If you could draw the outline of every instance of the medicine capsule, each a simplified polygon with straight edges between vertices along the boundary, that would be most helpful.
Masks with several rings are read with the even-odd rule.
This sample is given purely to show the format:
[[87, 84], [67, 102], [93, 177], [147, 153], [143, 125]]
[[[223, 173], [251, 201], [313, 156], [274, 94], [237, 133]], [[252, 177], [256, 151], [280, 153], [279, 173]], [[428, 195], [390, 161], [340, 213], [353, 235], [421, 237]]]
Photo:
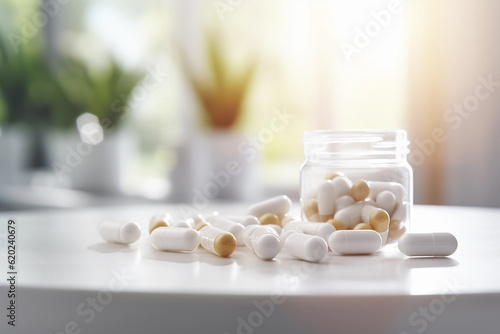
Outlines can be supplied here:
[[366, 204], [365, 202], [357, 202], [357, 203], [336, 212], [333, 218], [342, 222], [346, 228], [352, 228], [359, 223], [361, 223], [361, 212], [363, 208]]
[[138, 224], [134, 222], [123, 221], [106, 219], [100, 222], [98, 226], [98, 230], [102, 238], [107, 241], [117, 243], [128, 244], [132, 243], [136, 241], [140, 238], [141, 232], [140, 228]]
[[201, 214], [197, 214], [195, 215], [194, 215], [189, 218], [193, 223], [193, 228], [198, 224], [202, 223], [206, 223], [207, 222], [205, 216]]
[[313, 262], [319, 262], [327, 254], [328, 250], [328, 246], [326, 242], [321, 237], [305, 234], [295, 232], [291, 232], [286, 238], [284, 242], [284, 250], [290, 255], [297, 258], [308, 261]]
[[357, 202], [362, 201], [366, 199], [370, 194], [370, 188], [365, 180], [357, 180], [352, 186], [350, 191], [350, 195], [356, 203]]
[[150, 237], [150, 241], [153, 247], [159, 250], [164, 251], [192, 251], [196, 249], [200, 244], [200, 236], [198, 232], [193, 229], [189, 228], [163, 227], [159, 227], [152, 232]]
[[346, 229], [344, 225], [340, 220], [335, 219], [331, 219], [326, 222], [326, 223], [331, 225], [337, 230], [344, 230]]
[[397, 203], [396, 197], [395, 196], [392, 192], [388, 191], [381, 191], [376, 197], [375, 201], [377, 206], [382, 209], [386, 211], [389, 215], [392, 215], [396, 207]]
[[398, 221], [391, 221], [389, 227], [388, 237], [393, 240], [398, 240], [405, 232], [406, 234], [406, 228], [404, 222]]
[[337, 177], [341, 177], [345, 175], [344, 174], [340, 172], [332, 172], [334, 173], [330, 173], [325, 176], [325, 179], [328, 180], [332, 180]]
[[292, 205], [290, 198], [285, 195], [281, 195], [283, 196], [279, 196], [273, 197], [268, 199], [254, 204], [249, 207], [246, 214], [252, 215], [256, 217], [260, 217], [265, 214], [270, 213], [274, 214], [278, 216], [285, 215], [290, 209]]
[[258, 257], [264, 260], [270, 260], [276, 257], [279, 253], [281, 249], [280, 239], [276, 231], [268, 226], [257, 226], [252, 232], [248, 238], [248, 242], [249, 248], [251, 248]]
[[201, 240], [200, 244], [203, 248], [212, 253], [219, 256], [223, 257], [227, 257], [231, 255], [235, 250], [237, 246], [237, 242], [235, 237], [230, 233], [222, 230], [216, 227], [209, 225], [205, 223], [202, 223], [195, 226], [195, 230], [199, 232]]
[[408, 256], [448, 256], [454, 253], [458, 246], [457, 238], [450, 233], [406, 233], [399, 239], [398, 246], [402, 253]]
[[151, 234], [153, 230], [157, 228], [158, 227], [166, 227], [170, 226], [173, 222], [172, 217], [169, 213], [159, 213], [151, 217], [149, 224], [149, 233]]
[[291, 229], [289, 230], [285, 230], [281, 233], [280, 238], [281, 247], [283, 248], [284, 246], [284, 242], [285, 242], [287, 237], [292, 234], [295, 233], [303, 233], [296, 230]]
[[331, 218], [331, 217], [335, 212], [335, 202], [337, 198], [334, 186], [332, 180], [327, 180], [322, 182], [318, 189], [317, 198], [318, 212], [320, 221], [325, 221]]
[[393, 213], [390, 218], [391, 218], [391, 221], [398, 221], [402, 222], [406, 221], [407, 218], [408, 202], [402, 202], [397, 204], [395, 209]]
[[337, 211], [339, 211], [345, 208], [354, 204], [355, 202], [353, 198], [349, 195], [345, 195], [340, 197], [336, 200], [335, 207]]
[[336, 229], [330, 224], [319, 222], [293, 222], [288, 225], [294, 225], [298, 227], [297, 231], [301, 231], [306, 234], [319, 236], [327, 242], [329, 237]]
[[356, 225], [353, 228], [353, 230], [373, 230], [373, 229], [370, 224], [364, 223], [360, 223]]
[[388, 191], [392, 192], [395, 196], [398, 203], [400, 203], [407, 200], [407, 193], [405, 189], [402, 184], [395, 182], [371, 181], [367, 181], [368, 185], [370, 188], [370, 196], [374, 201], [380, 192], [384, 191]]
[[318, 203], [317, 199], [313, 198], [310, 198], [312, 199], [307, 200], [303, 207], [303, 210], [305, 217], [309, 221], [318, 221], [319, 219]]
[[173, 224], [170, 225], [170, 227], [185, 228], [194, 228], [195, 224], [196, 225], [194, 220], [191, 218], [186, 218], [188, 219], [178, 221]]
[[266, 213], [258, 218], [261, 225], [278, 225], [280, 224], [280, 220], [278, 216], [276, 214], [270, 213]]
[[252, 233], [261, 225], [253, 225], [246, 227], [242, 234], [245, 246], [249, 247], [250, 248], [252, 247], [250, 238]]
[[371, 230], [341, 230], [333, 233], [329, 238], [328, 243], [333, 252], [340, 254], [371, 254], [376, 252], [382, 247], [382, 238], [378, 232]]
[[296, 221], [301, 220], [296, 217], [292, 217], [292, 216], [285, 215], [281, 220], [280, 224], [283, 229], [289, 222]]
[[208, 222], [213, 226], [230, 233], [236, 238], [238, 246], [243, 246], [245, 245], [242, 233], [246, 229], [242, 224], [236, 223], [227, 219], [223, 218], [220, 216], [215, 216], [208, 218]]
[[282, 231], [282, 230], [281, 226], [274, 224], [267, 224], [269, 225], [264, 225], [271, 228], [275, 230], [278, 235], [281, 235]]
[[383, 232], [387, 231], [389, 227], [390, 219], [389, 214], [384, 210], [368, 204], [366, 204], [361, 211], [361, 216], [362, 222], [370, 225], [372, 229], [378, 232]]
[[236, 223], [239, 223], [245, 227], [247, 227], [251, 225], [260, 225], [260, 223], [257, 217], [250, 215], [222, 215], [221, 217]]

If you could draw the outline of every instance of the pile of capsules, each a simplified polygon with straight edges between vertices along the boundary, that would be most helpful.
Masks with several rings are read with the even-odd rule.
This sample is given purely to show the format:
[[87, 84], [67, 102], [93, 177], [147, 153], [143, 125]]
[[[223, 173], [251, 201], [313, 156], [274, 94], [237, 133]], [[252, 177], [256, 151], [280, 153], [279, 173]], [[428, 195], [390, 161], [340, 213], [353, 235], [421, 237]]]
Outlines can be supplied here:
[[[276, 257], [282, 250], [294, 258], [312, 262], [319, 262], [325, 257], [330, 249], [337, 254], [372, 254], [378, 251], [383, 244], [381, 234], [373, 229], [338, 229], [332, 223], [303, 221], [289, 215], [292, 204], [290, 199], [284, 195], [271, 198], [251, 205], [248, 209], [246, 215], [225, 215], [214, 213], [209, 216], [197, 215], [175, 223], [170, 214], [157, 214], [152, 217], [149, 225], [150, 241], [152, 246], [159, 251], [180, 252], [194, 251], [200, 246], [217, 256], [228, 257], [240, 246], [248, 246], [261, 260], [270, 260]], [[454, 236], [448, 233], [426, 233], [422, 234], [406, 233], [399, 241], [399, 249], [408, 256], [449, 256], [457, 249], [457, 241]], [[139, 225], [133, 222], [111, 220], [100, 221], [98, 228], [101, 235], [106, 241], [127, 244], [133, 243], [140, 238], [141, 232]]]
[[303, 213], [308, 221], [321, 222], [326, 222], [332, 225], [338, 230], [374, 230], [381, 235], [383, 244], [396, 241], [406, 232], [406, 222], [409, 208], [407, 191], [400, 183], [394, 182], [371, 181], [359, 180], [353, 183], [350, 179], [341, 173], [330, 173], [318, 187], [313, 195], [303, 203]]

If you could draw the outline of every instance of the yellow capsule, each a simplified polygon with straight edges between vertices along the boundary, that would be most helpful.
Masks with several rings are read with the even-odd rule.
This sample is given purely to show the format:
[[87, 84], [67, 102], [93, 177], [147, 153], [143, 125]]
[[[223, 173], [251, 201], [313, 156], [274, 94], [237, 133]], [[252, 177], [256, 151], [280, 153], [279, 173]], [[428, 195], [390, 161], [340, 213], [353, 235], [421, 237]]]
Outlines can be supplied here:
[[387, 231], [389, 226], [390, 219], [389, 215], [385, 210], [381, 209], [369, 204], [363, 206], [361, 213], [361, 218], [363, 223], [367, 223], [372, 226], [374, 230], [380, 233]]
[[351, 197], [357, 202], [365, 200], [370, 194], [370, 189], [366, 181], [362, 180], [358, 180], [352, 185], [350, 193]]
[[356, 225], [353, 228], [353, 230], [372, 230], [372, 228], [369, 224], [365, 223], [360, 223]]
[[305, 215], [308, 219], [313, 216], [313, 215], [318, 214], [318, 203], [317, 199], [313, 198], [307, 200], [304, 206], [303, 210]]
[[337, 230], [344, 230], [346, 229], [345, 226], [340, 220], [336, 219], [331, 219], [326, 222], [326, 223], [332, 225]]
[[152, 218], [151, 216], [149, 227], [149, 233], [151, 234], [153, 230], [154, 230], [159, 227], [167, 227], [171, 225], [173, 223], [172, 218], [170, 214], [166, 213], [167, 214], [155, 214]]
[[406, 228], [404, 224], [404, 222], [398, 221], [394, 221], [394, 220], [390, 222], [388, 237], [394, 240], [398, 240], [405, 232], [406, 234]]
[[274, 214], [270, 213], [268, 213], [259, 217], [259, 222], [260, 220], [261, 225], [268, 225], [273, 224], [271, 225], [276, 225], [280, 226], [280, 220], [278, 216]]
[[195, 226], [195, 230], [199, 231], [200, 236], [201, 240], [201, 246], [205, 249], [213, 253], [222, 257], [227, 257], [231, 255], [235, 250], [237, 246], [237, 242], [235, 237], [230, 233], [222, 230], [216, 227], [210, 225], [206, 223], [200, 223]]
[[381, 209], [377, 210], [375, 210], [370, 214], [369, 219], [369, 223], [375, 231], [380, 232], [384, 232], [388, 230], [389, 226], [390, 218], [388, 214], [385, 210]]

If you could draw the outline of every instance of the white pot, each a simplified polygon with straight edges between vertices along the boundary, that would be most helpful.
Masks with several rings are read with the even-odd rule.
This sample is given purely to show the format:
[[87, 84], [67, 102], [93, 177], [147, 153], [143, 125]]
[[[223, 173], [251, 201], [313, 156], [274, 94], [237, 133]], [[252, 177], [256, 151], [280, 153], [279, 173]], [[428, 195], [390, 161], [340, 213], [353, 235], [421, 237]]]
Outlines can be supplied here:
[[61, 185], [70, 186], [75, 189], [102, 194], [119, 194], [123, 192], [127, 163], [133, 160], [136, 154], [136, 141], [130, 132], [119, 130], [109, 133], [105, 133], [103, 141], [97, 145], [88, 144], [82, 141], [78, 132], [74, 131], [60, 131], [51, 133], [48, 145], [48, 150], [52, 169]]
[[261, 156], [260, 151], [251, 148], [247, 137], [230, 131], [217, 131], [195, 136], [177, 148], [178, 163], [171, 177], [172, 181], [173, 194], [172, 199], [176, 201], [181, 201], [194, 204], [195, 207], [215, 199], [238, 201], [252, 201], [259, 197], [261, 187], [258, 176], [258, 168]]
[[32, 143], [32, 132], [22, 127], [9, 125], [0, 127], [0, 184], [19, 184], [22, 178], [23, 174], [27, 169], [31, 155]]

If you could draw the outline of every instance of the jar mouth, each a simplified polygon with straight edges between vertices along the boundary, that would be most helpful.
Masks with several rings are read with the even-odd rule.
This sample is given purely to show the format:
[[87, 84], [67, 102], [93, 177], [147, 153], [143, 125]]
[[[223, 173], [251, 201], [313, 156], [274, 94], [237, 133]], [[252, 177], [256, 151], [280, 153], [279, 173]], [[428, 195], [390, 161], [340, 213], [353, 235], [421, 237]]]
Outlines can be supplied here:
[[400, 129], [393, 130], [319, 130], [305, 131], [303, 142], [306, 158], [311, 159], [385, 159], [389, 160], [400, 159], [406, 159], [406, 155], [409, 153], [407, 135], [407, 131]]

